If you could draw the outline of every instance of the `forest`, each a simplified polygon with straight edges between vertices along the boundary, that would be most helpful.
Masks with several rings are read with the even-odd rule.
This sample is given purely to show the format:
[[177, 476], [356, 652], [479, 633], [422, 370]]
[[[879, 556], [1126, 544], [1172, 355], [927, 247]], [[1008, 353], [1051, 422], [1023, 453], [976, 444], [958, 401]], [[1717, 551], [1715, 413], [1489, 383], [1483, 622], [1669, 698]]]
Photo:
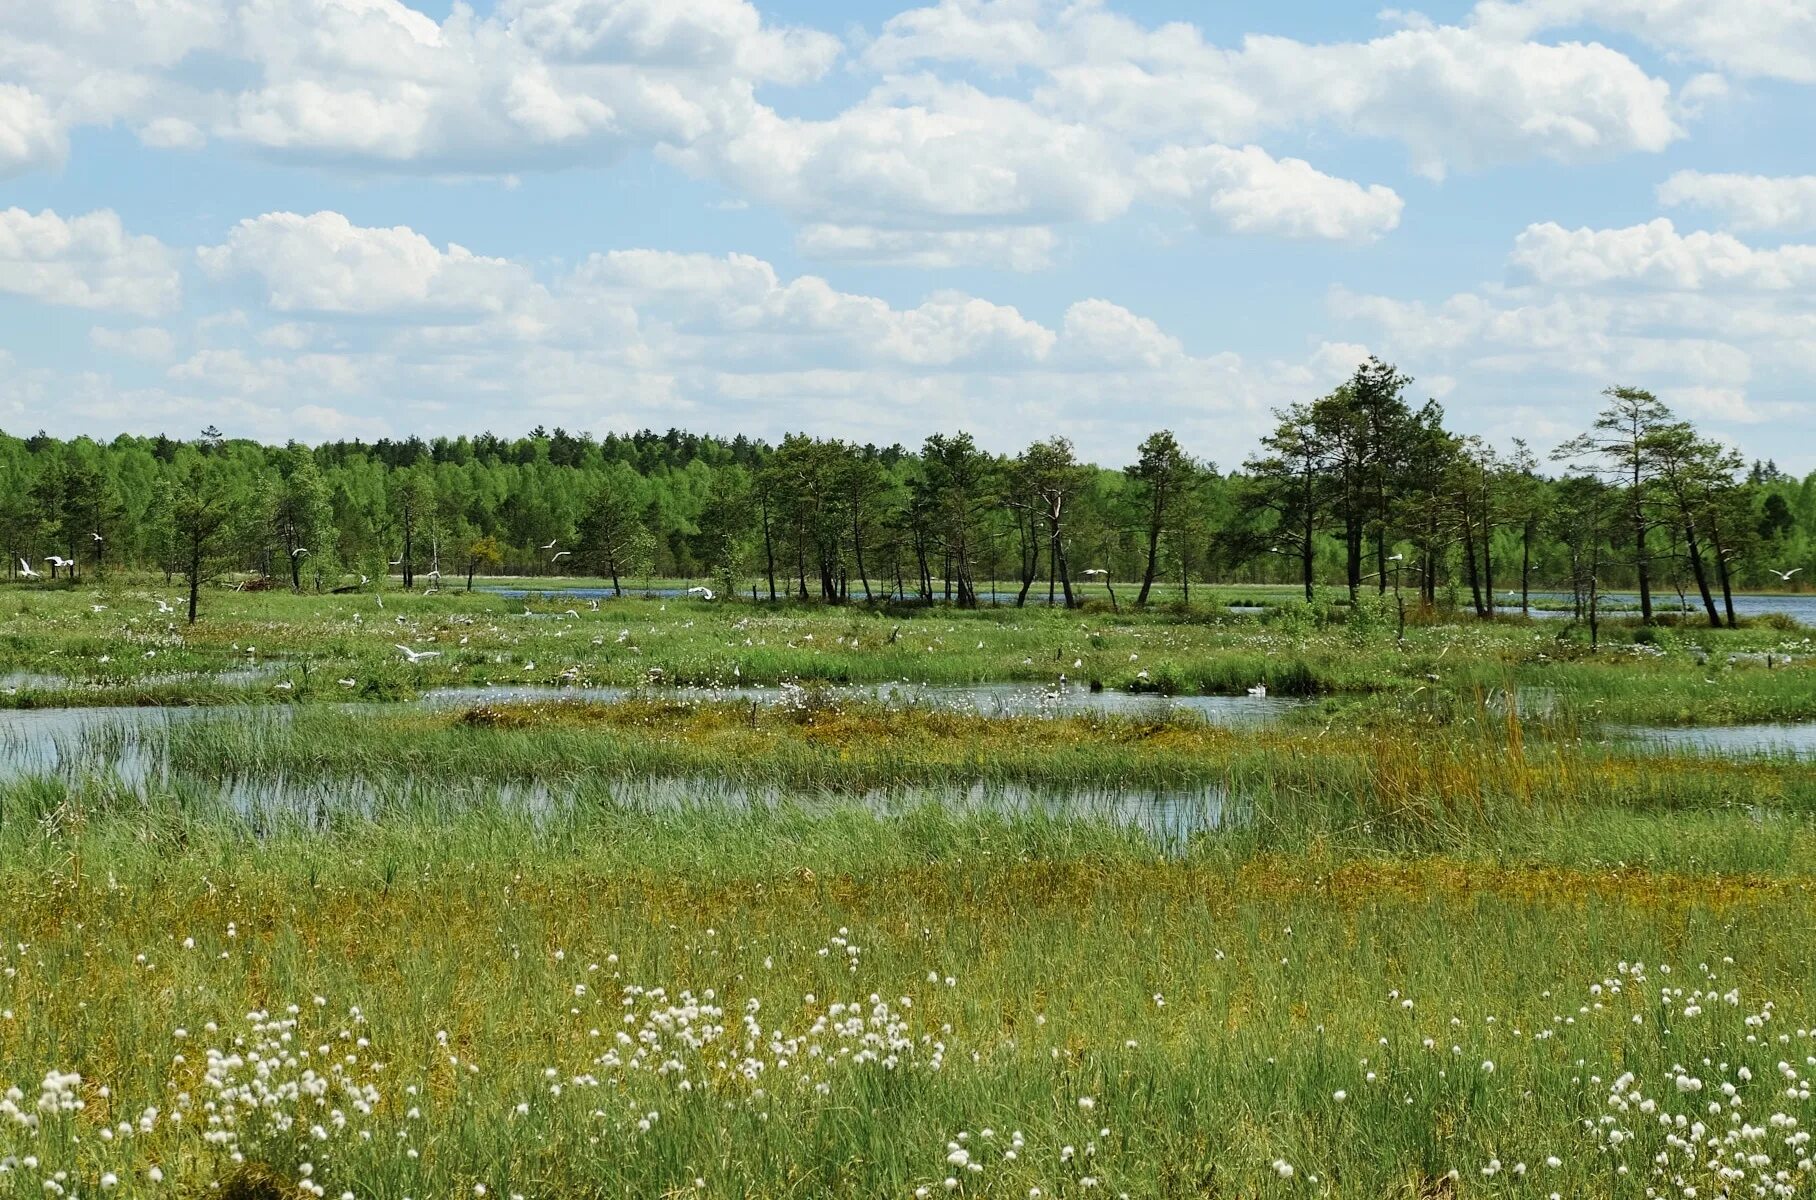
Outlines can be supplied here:
[[1622, 386], [1585, 405], [1585, 430], [1543, 459], [1521, 441], [1501, 448], [1449, 428], [1437, 403], [1413, 404], [1410, 378], [1372, 358], [1331, 394], [1284, 410], [1259, 446], [1184, 446], [1166, 429], [1146, 437], [1122, 470], [1082, 462], [1067, 438], [1047, 437], [1014, 454], [989, 453], [965, 433], [932, 434], [916, 451], [793, 434], [776, 444], [671, 431], [594, 436], [539, 428], [513, 440], [492, 435], [274, 446], [226, 437], [212, 427], [193, 438], [121, 436], [105, 441], [0, 434], [0, 543], [11, 575], [75, 579], [119, 567], [301, 590], [472, 585], [475, 576], [602, 576], [619, 589], [656, 579], [708, 580], [723, 592], [760, 598], [1079, 604], [1081, 583], [1105, 584], [1113, 602], [1189, 601], [1192, 586], [1211, 582], [1404, 591], [1428, 605], [1483, 615], [1530, 604], [1534, 589], [1566, 591], [1581, 608], [1600, 590], [1636, 590], [1647, 619], [1656, 593], [1731, 625], [1730, 593], [1798, 584], [1816, 570], [1816, 472], [1801, 480], [1708, 439], [1651, 393]]

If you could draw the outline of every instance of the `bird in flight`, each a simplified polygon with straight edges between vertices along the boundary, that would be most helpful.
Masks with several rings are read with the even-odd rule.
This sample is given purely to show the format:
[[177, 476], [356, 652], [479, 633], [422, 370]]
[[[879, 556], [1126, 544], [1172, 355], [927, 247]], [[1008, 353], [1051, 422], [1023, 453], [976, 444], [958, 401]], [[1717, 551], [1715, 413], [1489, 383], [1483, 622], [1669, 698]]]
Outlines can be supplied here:
[[290, 550], [290, 555], [293, 559], [302, 556], [310, 554], [309, 548], [299, 546]]
[[687, 595], [697, 595], [704, 600], [710, 601], [715, 598], [715, 594], [712, 589], [701, 586], [687, 588]]
[[91, 532], [91, 538], [94, 542], [99, 543], [105, 540], [102, 535], [97, 532]]
[[395, 560], [389, 560], [389, 565], [394, 567], [402, 565], [403, 557], [401, 556]]
[[1788, 582], [1792, 577], [1800, 572], [1803, 568], [1794, 568], [1788, 571], [1782, 571], [1768, 568], [1769, 571], [1780, 578], [1784, 582]]
[[540, 547], [542, 550], [550, 550], [554, 549], [558, 542], [558, 539], [552, 539], [550, 542]]
[[1082, 572], [1086, 577], [1105, 576], [1108, 574], [1107, 569], [1099, 568], [1086, 569]]
[[440, 651], [417, 651], [408, 646], [401, 644], [394, 644], [396, 648], [404, 654], [410, 663], [414, 664], [440, 656]]
[[169, 603], [160, 597], [156, 602], [158, 607], [157, 611], [161, 614], [166, 615], [171, 614], [175, 611]]
[[41, 578], [41, 574], [33, 570], [25, 559], [21, 558], [19, 561], [22, 574], [24, 578], [31, 579]]
[[563, 550], [565, 551], [559, 551], [551, 556], [551, 561], [557, 561], [563, 558], [570, 556], [572, 552]]

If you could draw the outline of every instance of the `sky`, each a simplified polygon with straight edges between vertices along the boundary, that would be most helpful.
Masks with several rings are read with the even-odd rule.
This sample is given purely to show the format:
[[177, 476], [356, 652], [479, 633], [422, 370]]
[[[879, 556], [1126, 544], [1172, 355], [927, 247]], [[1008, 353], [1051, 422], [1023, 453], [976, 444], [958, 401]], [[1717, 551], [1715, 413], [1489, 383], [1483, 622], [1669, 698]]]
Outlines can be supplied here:
[[1413, 375], [1412, 400], [1438, 399], [1456, 430], [1544, 451], [1588, 425], [1610, 385], [1642, 386], [1746, 456], [1816, 470], [1816, 158], [1807, 119], [1816, 98], [1816, 0], [1480, 0], [1392, 10], [1315, 0], [842, 0], [0, 0], [0, 427], [14, 434], [225, 433], [268, 440], [665, 428], [776, 438], [791, 430], [886, 444], [964, 429], [1000, 452], [1060, 433], [1096, 462], [1125, 463], [1145, 433], [1171, 427], [1195, 454], [1230, 468], [1252, 451], [1274, 408], [1327, 393], [1371, 353]]

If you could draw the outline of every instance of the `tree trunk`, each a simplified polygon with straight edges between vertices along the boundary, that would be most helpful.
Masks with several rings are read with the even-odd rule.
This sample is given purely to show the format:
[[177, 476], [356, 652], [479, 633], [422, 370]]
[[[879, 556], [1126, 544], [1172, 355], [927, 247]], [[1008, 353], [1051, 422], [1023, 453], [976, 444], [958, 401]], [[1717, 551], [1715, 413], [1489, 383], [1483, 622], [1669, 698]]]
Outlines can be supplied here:
[[855, 560], [863, 589], [866, 602], [870, 603], [873, 599], [864, 563], [861, 530], [861, 525], [854, 512], [853, 523], [853, 543]]
[[1308, 508], [1308, 512], [1302, 532], [1301, 561], [1302, 571], [1302, 583], [1307, 603], [1314, 601], [1314, 523]]
[[1025, 528], [1022, 523], [1022, 515], [1019, 511], [1016, 516], [1018, 535], [1022, 542], [1020, 584], [1016, 602], [1018, 608], [1024, 607], [1031, 587], [1038, 574], [1040, 552], [1038, 533], [1032, 513], [1028, 513], [1028, 521]]
[[766, 495], [761, 502], [761, 509], [765, 551], [769, 599], [773, 603], [777, 598], [775, 563], [769, 508]]
[[1641, 489], [1641, 465], [1636, 444], [1632, 478], [1636, 571], [1641, 604], [1642, 621], [1649, 625], [1653, 619], [1653, 608], [1651, 595], [1647, 544], [1647, 534]]
[[1529, 517], [1524, 525], [1522, 544], [1521, 589], [1522, 613], [1530, 617], [1530, 587], [1531, 553], [1534, 521]]
[[1135, 602], [1137, 608], [1145, 607], [1148, 602], [1151, 588], [1157, 573], [1158, 565], [1158, 547], [1160, 538], [1162, 509], [1157, 499], [1149, 527], [1146, 562], [1142, 584]]
[[1487, 602], [1485, 613], [1491, 620], [1495, 619], [1495, 515], [1489, 504], [1489, 494], [1485, 480], [1482, 489], [1482, 592]]
[[1728, 627], [1738, 628], [1733, 601], [1731, 583], [1731, 574], [1728, 563], [1728, 553], [1723, 543], [1719, 522], [1711, 518], [1710, 536], [1715, 555], [1718, 579], [1722, 592], [1723, 601]]
[[199, 583], [202, 567], [202, 558], [199, 540], [192, 547], [187, 567], [188, 593], [187, 616], [189, 625], [194, 625], [197, 620], [199, 589]]
[[1463, 526], [1463, 537], [1466, 553], [1466, 567], [1468, 580], [1471, 588], [1473, 605], [1478, 618], [1484, 618], [1487, 614], [1483, 604], [1478, 562], [1473, 527], [1466, 516]]
[[1722, 628], [1722, 620], [1713, 598], [1707, 576], [1706, 568], [1693, 522], [1687, 521], [1685, 525], [1686, 543], [1694, 577], [1698, 586], [1701, 598], [1712, 628]]
[[1346, 581], [1349, 594], [1352, 603], [1357, 599], [1361, 582], [1362, 544], [1363, 540], [1361, 528], [1353, 517], [1346, 517], [1345, 538], [1346, 562]]

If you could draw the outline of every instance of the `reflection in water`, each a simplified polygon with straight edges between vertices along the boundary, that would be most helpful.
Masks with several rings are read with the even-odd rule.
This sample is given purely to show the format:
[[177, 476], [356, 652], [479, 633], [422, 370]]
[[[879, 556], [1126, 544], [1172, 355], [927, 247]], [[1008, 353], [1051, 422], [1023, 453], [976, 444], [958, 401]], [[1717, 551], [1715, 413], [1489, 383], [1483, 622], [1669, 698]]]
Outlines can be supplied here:
[[[1743, 618], [1782, 614], [1805, 626], [1816, 627], [1816, 593], [1780, 595], [1760, 594], [1736, 594], [1733, 598], [1736, 615]], [[1530, 595], [1535, 606], [1530, 613], [1534, 618], [1571, 618], [1575, 616], [1573, 597], [1567, 592], [1535, 592]], [[1654, 593], [1654, 613], [1701, 618], [1706, 615], [1699, 598], [1692, 596], [1686, 604], [1680, 606], [1676, 593]], [[1636, 617], [1639, 613], [1638, 593], [1603, 593], [1600, 605], [1601, 614], [1610, 618]], [[1498, 610], [1504, 614], [1516, 614], [1520, 612], [1518, 593], [1497, 597]], [[1717, 607], [1722, 608], [1722, 600], [1717, 596]]]
[[262, 827], [298, 821], [317, 826], [350, 816], [379, 817], [389, 811], [451, 811], [466, 807], [500, 805], [537, 815], [557, 814], [576, 804], [608, 805], [633, 811], [672, 812], [704, 807], [742, 811], [852, 808], [892, 815], [931, 805], [962, 814], [1036, 815], [1107, 822], [1142, 832], [1170, 853], [1182, 850], [1191, 838], [1223, 825], [1228, 807], [1225, 790], [1217, 786], [1177, 789], [1042, 789], [1000, 784], [899, 787], [847, 792], [798, 789], [706, 778], [637, 778], [552, 784], [539, 779], [503, 782], [294, 778], [286, 775], [248, 776], [226, 771], [220, 779], [176, 775], [168, 766], [165, 735], [175, 721], [288, 721], [289, 708], [249, 709], [150, 708], [0, 711], [0, 784], [44, 776], [70, 783], [105, 781], [144, 797], [155, 788], [224, 805]]
[[1739, 757], [1769, 755], [1794, 755], [1800, 757], [1816, 757], [1816, 722], [1690, 727], [1618, 727], [1608, 730], [1610, 734], [1646, 749], [1682, 751], [1722, 757]]
[[982, 716], [1058, 716], [1094, 713], [1150, 719], [1189, 714], [1221, 727], [1253, 727], [1273, 722], [1306, 702], [1294, 699], [1240, 696], [1175, 696], [1107, 690], [1095, 692], [1076, 685], [1048, 688], [1014, 684], [939, 685], [887, 684], [873, 685], [758, 686], [738, 688], [685, 687], [643, 690], [611, 687], [562, 688], [544, 685], [515, 685], [438, 689], [425, 695], [424, 703], [443, 710], [478, 704], [557, 702], [608, 704], [635, 697], [682, 704], [753, 703], [764, 705], [803, 705], [820, 701], [879, 703], [899, 708], [914, 707]]

